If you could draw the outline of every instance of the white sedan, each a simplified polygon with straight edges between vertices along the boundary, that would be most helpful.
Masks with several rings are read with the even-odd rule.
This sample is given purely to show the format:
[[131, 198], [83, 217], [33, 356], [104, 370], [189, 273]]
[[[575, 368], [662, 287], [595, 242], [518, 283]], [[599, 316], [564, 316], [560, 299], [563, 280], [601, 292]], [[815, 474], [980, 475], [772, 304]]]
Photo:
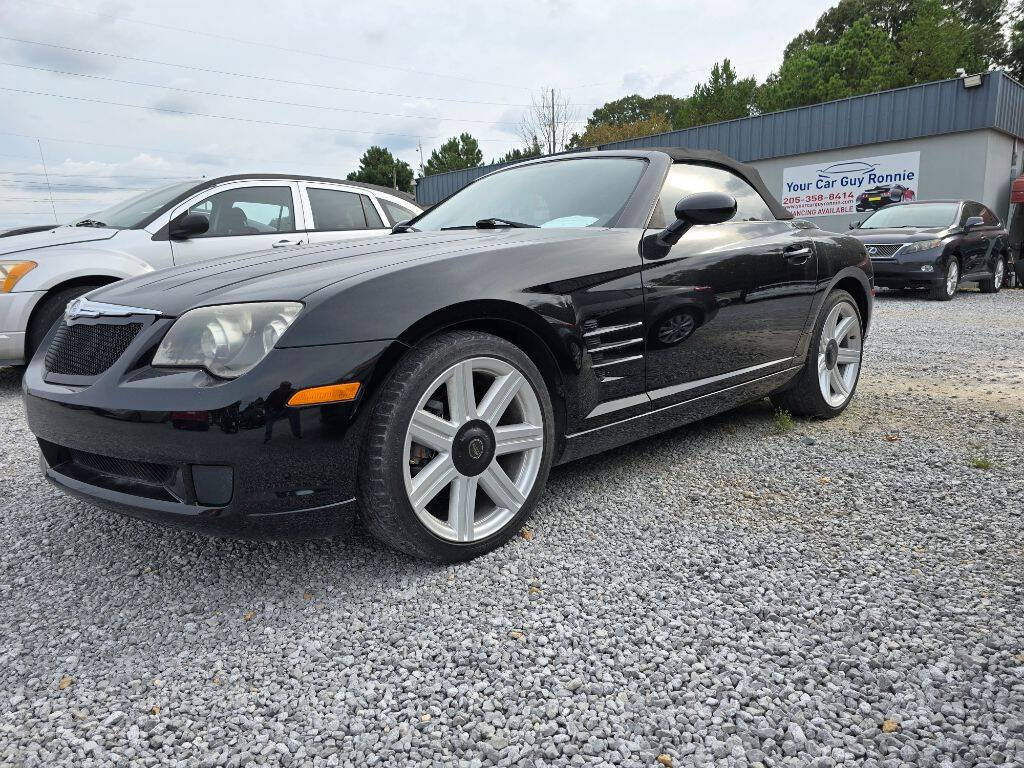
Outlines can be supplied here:
[[69, 301], [101, 285], [170, 266], [260, 250], [390, 233], [392, 226], [422, 213], [412, 197], [390, 188], [328, 178], [273, 174], [264, 174], [185, 181], [150, 191], [69, 225], [0, 238], [0, 366], [26, 363]]

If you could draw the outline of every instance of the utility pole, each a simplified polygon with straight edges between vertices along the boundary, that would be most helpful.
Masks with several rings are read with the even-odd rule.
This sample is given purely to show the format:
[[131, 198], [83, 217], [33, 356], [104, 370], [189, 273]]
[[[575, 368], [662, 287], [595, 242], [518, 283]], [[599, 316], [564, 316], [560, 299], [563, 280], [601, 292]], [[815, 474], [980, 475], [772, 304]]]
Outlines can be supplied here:
[[551, 88], [551, 133], [550, 150], [549, 154], [554, 154], [556, 150], [556, 127], [555, 122], [556, 118], [555, 101], [555, 89]]
[[421, 140], [418, 144], [419, 154], [419, 163], [420, 175], [421, 177], [425, 175], [425, 169], [423, 157], [423, 152], [422, 143]]
[[37, 144], [44, 172], [44, 176], [47, 186], [55, 224], [59, 224], [54, 201], [52, 189], [49, 179], [40, 139], [37, 138]]

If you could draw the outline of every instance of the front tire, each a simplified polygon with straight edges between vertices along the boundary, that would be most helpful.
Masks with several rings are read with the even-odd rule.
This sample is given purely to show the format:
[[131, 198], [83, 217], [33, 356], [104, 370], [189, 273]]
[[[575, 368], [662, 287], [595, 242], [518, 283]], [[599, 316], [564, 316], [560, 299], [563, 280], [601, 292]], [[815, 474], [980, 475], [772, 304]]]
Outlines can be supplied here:
[[856, 391], [862, 360], [863, 322], [858, 305], [848, 292], [838, 289], [831, 292], [821, 308], [804, 367], [793, 386], [770, 397], [774, 405], [799, 417], [828, 419], [838, 416], [848, 405]]
[[934, 284], [930, 290], [930, 296], [933, 300], [942, 301], [950, 301], [956, 294], [958, 290], [960, 271], [959, 262], [956, 257], [951, 257], [946, 265], [945, 272], [945, 277], [941, 282]]
[[68, 303], [73, 300], [101, 286], [98, 285], [81, 285], [67, 288], [49, 295], [42, 300], [31, 318], [25, 339], [25, 364], [29, 363], [48, 332], [61, 317]]
[[991, 279], [979, 281], [979, 288], [982, 293], [998, 293], [1002, 286], [1006, 270], [1006, 266], [1005, 257], [999, 256]]
[[362, 519], [371, 534], [396, 549], [418, 557], [448, 563], [466, 560], [498, 547], [519, 530], [542, 493], [551, 464], [555, 440], [553, 411], [545, 380], [529, 357], [519, 348], [499, 337], [474, 331], [459, 331], [436, 336], [413, 349], [400, 360], [383, 385], [370, 417], [359, 468]]

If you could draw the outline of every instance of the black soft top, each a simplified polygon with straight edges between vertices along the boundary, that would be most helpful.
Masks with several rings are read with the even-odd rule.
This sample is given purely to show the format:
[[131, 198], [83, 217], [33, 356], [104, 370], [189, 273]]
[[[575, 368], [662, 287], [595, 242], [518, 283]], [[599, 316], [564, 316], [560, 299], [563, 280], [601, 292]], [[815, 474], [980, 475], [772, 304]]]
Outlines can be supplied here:
[[674, 162], [693, 162], [723, 167], [733, 172], [748, 182], [762, 197], [776, 219], [794, 219], [793, 214], [780, 203], [766, 186], [757, 169], [752, 166], [738, 161], [716, 150], [701, 150], [685, 148], [661, 147], [644, 147], [643, 151], [655, 151], [664, 153], [670, 156]]

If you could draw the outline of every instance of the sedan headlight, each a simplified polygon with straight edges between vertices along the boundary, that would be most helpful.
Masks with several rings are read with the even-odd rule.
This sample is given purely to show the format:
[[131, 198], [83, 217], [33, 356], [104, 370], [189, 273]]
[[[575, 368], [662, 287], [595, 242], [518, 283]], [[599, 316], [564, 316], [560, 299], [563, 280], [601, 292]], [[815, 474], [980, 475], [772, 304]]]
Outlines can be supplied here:
[[300, 312], [303, 305], [297, 302], [267, 302], [203, 307], [187, 311], [175, 322], [164, 337], [153, 358], [153, 366], [202, 368], [219, 377], [235, 378], [254, 368], [271, 350]]
[[934, 249], [942, 246], [943, 242], [941, 239], [934, 239], [932, 240], [920, 241], [911, 243], [907, 245], [902, 249], [901, 254], [914, 253]]
[[36, 262], [30, 261], [0, 261], [0, 293], [8, 293], [12, 292], [17, 282], [26, 274], [37, 266]]

